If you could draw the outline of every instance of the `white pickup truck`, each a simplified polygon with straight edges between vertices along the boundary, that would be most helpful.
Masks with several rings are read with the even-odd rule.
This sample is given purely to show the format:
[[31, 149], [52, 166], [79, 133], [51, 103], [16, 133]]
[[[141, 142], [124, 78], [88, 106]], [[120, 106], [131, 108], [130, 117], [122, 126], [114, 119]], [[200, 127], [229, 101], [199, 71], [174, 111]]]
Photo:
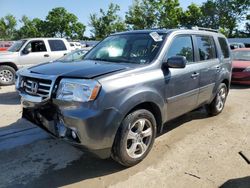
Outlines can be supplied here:
[[5, 52], [0, 52], [0, 85], [10, 85], [14, 83], [15, 79], [15, 72], [20, 68], [33, 65], [52, 61], [57, 59], [63, 56], [71, 51], [69, 43], [66, 39], [58, 38], [28, 38], [30, 39], [25, 39], [17, 41]]

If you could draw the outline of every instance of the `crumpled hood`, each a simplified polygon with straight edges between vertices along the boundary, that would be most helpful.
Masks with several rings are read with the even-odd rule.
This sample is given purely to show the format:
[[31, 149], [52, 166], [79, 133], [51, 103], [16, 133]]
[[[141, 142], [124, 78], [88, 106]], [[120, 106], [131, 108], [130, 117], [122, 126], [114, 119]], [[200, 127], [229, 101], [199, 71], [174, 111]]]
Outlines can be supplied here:
[[62, 62], [58, 62], [46, 63], [35, 66], [34, 66], [27, 69], [32, 73], [47, 75], [49, 75], [71, 77], [88, 78], [92, 78], [106, 74], [122, 70], [129, 68], [128, 67], [124, 65], [112, 63], [98, 62], [93, 61], [89, 60], [83, 60], [85, 61], [77, 62], [68, 62], [70, 63]]

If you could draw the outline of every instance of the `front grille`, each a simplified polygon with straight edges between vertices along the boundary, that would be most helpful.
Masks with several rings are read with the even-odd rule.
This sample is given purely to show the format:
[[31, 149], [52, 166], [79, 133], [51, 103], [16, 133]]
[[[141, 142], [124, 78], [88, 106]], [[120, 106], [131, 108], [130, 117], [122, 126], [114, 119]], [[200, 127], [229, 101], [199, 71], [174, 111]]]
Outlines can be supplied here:
[[241, 72], [246, 68], [233, 68], [233, 70], [231, 71], [236, 72]]
[[52, 82], [51, 80], [43, 79], [34, 78], [24, 77], [22, 80], [22, 86], [21, 86], [24, 91], [29, 94], [33, 96], [39, 96], [43, 98], [44, 99], [49, 98], [50, 96], [52, 86]]

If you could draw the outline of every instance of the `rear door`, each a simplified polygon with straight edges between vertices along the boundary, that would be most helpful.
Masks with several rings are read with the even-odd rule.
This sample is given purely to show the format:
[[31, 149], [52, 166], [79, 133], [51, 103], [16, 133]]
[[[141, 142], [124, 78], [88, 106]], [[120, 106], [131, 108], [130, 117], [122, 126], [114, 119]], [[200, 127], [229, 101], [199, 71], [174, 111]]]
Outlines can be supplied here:
[[215, 43], [214, 37], [209, 35], [195, 35], [196, 52], [197, 62], [199, 64], [200, 72], [200, 80], [199, 86], [200, 84], [200, 89], [198, 99], [198, 103], [199, 105], [205, 103], [211, 99], [214, 87], [217, 79], [221, 70], [221, 65], [218, 56], [217, 51], [218, 51], [216, 46]]
[[51, 60], [55, 60], [60, 58], [67, 54], [68, 52], [68, 50], [64, 41], [60, 39], [49, 39], [48, 42], [50, 48], [51, 54], [50, 60], [51, 58]]
[[164, 70], [165, 80], [165, 90], [167, 102], [167, 114], [168, 120], [176, 117], [194, 109], [197, 105], [198, 94], [199, 90], [199, 76], [200, 72], [199, 67], [195, 62], [194, 52], [193, 37], [190, 35], [180, 35], [175, 37], [170, 45], [165, 58], [167, 59], [174, 56], [185, 56], [188, 62], [185, 68], [179, 69], [169, 68]]

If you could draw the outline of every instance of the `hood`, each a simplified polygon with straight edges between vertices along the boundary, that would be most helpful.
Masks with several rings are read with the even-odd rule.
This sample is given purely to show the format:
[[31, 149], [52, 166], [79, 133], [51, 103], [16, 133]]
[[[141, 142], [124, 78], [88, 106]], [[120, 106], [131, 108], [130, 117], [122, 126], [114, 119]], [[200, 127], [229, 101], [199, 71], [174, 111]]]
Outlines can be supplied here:
[[232, 63], [234, 68], [245, 68], [250, 67], [250, 61], [233, 61], [233, 63]]
[[69, 63], [63, 62], [56, 62], [41, 64], [27, 69], [32, 73], [48, 75], [71, 77], [88, 78], [92, 78], [106, 74], [126, 69], [129, 67], [121, 64], [98, 62], [97, 62], [89, 60], [84, 60], [86, 61], [76, 62], [67, 62]]
[[5, 58], [13, 57], [13, 56], [17, 54], [17, 52], [4, 51], [0, 51], [0, 59]]

